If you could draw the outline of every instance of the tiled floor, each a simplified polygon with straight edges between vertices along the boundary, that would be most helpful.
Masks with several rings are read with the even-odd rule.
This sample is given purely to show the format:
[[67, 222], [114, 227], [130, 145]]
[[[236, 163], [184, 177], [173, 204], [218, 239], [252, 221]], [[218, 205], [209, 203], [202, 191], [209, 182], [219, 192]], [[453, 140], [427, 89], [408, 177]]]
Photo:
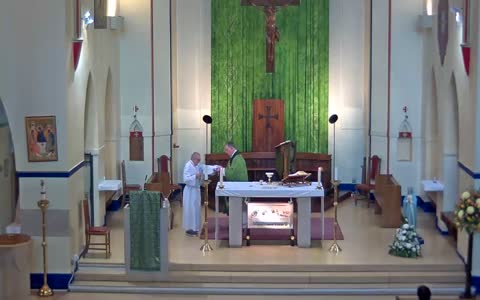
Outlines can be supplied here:
[[[442, 263], [447, 264], [462, 264], [455, 251], [455, 246], [451, 237], [441, 235], [436, 228], [433, 213], [425, 213], [418, 208], [418, 232], [425, 240], [425, 244], [422, 248], [422, 257], [418, 259], [410, 259], [395, 257], [388, 254], [388, 245], [392, 243], [395, 229], [391, 228], [380, 228], [379, 223], [379, 217], [374, 214], [373, 207], [367, 208], [365, 203], [360, 203], [356, 207], [352, 200], [348, 199], [339, 205], [338, 213], [339, 223], [345, 239], [338, 242], [343, 251], [338, 255], [334, 255], [328, 252], [328, 248], [333, 241], [324, 241], [322, 248], [318, 242], [314, 243], [312, 248], [307, 249], [269, 243], [234, 249], [229, 248], [226, 242], [217, 243], [210, 241], [215, 250], [204, 256], [200, 250], [203, 241], [196, 237], [186, 236], [181, 226], [182, 215], [180, 207], [175, 206], [175, 225], [169, 236], [170, 246], [169, 250], [170, 262], [180, 264], [205, 264], [232, 265], [245, 264], [284, 265], [381, 265], [426, 265]], [[108, 263], [124, 263], [123, 212], [119, 211], [109, 215], [108, 224], [112, 229], [112, 256], [108, 259], [103, 258], [102, 254], [91, 253], [83, 262]], [[326, 211], [326, 216], [333, 217], [334, 209]], [[208, 212], [213, 215], [212, 211]]]

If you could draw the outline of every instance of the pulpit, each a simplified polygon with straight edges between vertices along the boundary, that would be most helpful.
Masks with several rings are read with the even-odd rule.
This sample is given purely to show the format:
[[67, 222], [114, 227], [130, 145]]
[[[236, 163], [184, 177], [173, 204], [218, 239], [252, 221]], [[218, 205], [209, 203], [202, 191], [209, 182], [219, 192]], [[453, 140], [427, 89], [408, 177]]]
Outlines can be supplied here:
[[276, 170], [280, 178], [287, 178], [288, 174], [295, 173], [295, 166], [296, 150], [295, 143], [289, 140], [275, 146], [276, 166]]

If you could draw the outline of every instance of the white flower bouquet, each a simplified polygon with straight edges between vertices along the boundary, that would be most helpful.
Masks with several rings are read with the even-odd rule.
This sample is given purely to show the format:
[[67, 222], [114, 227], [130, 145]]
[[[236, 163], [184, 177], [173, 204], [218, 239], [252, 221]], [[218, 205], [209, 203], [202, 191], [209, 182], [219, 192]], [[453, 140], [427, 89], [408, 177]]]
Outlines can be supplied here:
[[389, 254], [396, 256], [411, 258], [416, 258], [421, 256], [421, 246], [419, 240], [418, 235], [415, 230], [415, 226], [404, 223], [396, 231], [393, 244], [390, 245], [390, 249]]
[[463, 192], [459, 201], [456, 206], [454, 219], [456, 226], [460, 229], [465, 229], [469, 234], [480, 230], [480, 193], [474, 192], [465, 191]]

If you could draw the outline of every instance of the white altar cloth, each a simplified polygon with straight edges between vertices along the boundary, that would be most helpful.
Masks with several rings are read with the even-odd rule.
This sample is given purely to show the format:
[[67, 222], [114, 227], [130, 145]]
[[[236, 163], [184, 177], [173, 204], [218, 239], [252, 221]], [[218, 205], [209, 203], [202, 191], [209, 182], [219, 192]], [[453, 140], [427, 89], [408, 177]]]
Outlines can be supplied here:
[[242, 241], [242, 204], [243, 198], [259, 197], [264, 198], [297, 198], [298, 208], [297, 212], [298, 216], [298, 235], [297, 239], [299, 247], [310, 247], [311, 243], [311, 197], [321, 197], [322, 231], [322, 241], [324, 237], [324, 188], [318, 189], [316, 183], [312, 183], [312, 185], [291, 187], [280, 185], [277, 183], [270, 184], [255, 182], [224, 182], [224, 189], [219, 189], [218, 184], [215, 193], [215, 241], [218, 241], [218, 221], [219, 197], [224, 196], [229, 197], [229, 241], [230, 247], [241, 247]]
[[120, 180], [102, 180], [98, 185], [98, 190], [101, 191], [117, 191], [121, 189], [122, 185], [122, 181]]
[[423, 187], [425, 192], [440, 192], [444, 190], [444, 186], [440, 181], [436, 180], [437, 181], [431, 180], [424, 180], [422, 181]]

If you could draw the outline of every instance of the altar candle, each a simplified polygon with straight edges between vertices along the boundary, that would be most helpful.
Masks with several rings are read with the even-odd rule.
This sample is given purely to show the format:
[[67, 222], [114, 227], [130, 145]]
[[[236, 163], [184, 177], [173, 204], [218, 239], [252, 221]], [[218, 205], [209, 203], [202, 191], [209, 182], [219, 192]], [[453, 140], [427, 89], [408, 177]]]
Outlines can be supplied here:
[[223, 186], [223, 180], [224, 172], [224, 168], [220, 168], [220, 186]]
[[334, 180], [338, 180], [338, 171], [337, 167], [335, 167], [334, 172]]
[[209, 179], [208, 178], [208, 166], [206, 165], [204, 165], [203, 171], [205, 180]]
[[321, 176], [322, 168], [320, 167], [318, 167], [318, 175], [317, 173], [318, 186], [321, 186]]

